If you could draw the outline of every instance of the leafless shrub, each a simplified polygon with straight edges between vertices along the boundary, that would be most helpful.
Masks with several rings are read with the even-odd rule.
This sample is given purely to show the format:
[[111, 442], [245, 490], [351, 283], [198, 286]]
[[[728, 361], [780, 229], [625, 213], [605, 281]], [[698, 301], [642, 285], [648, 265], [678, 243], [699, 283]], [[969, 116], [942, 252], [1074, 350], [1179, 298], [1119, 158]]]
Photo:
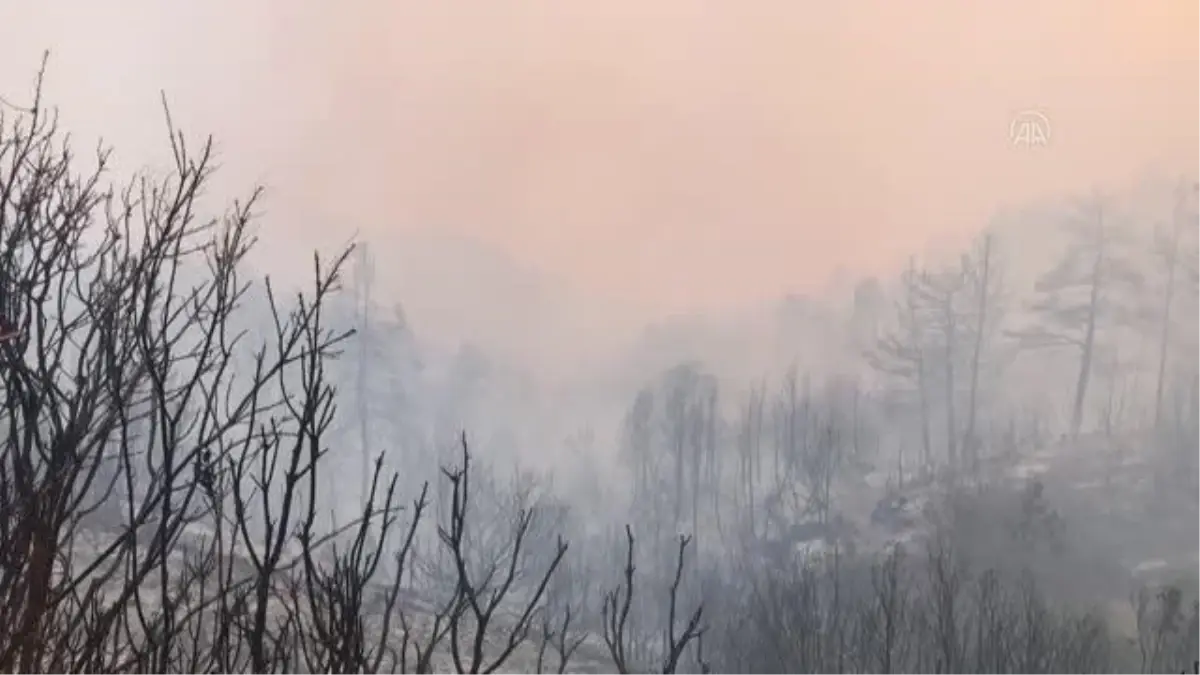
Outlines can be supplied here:
[[[629, 624], [630, 612], [635, 592], [634, 588], [635, 576], [634, 553], [635, 541], [631, 526], [625, 528], [627, 544], [623, 580], [615, 589], [605, 592], [602, 608], [603, 624], [603, 638], [617, 671], [621, 673], [633, 672], [628, 646], [630, 637]], [[687, 619], [682, 631], [678, 633], [677, 618], [678, 602], [687, 548], [691, 537], [679, 536], [675, 569], [669, 589], [666, 623], [663, 629], [663, 641], [661, 653], [661, 673], [675, 673], [686, 648], [701, 637], [705, 630], [701, 623], [704, 606], [698, 606]], [[702, 669], [707, 669], [707, 665], [701, 664]]]
[[[107, 186], [108, 150], [97, 151], [95, 170], [79, 176], [73, 151], [39, 97], [15, 117], [0, 108], [0, 317], [6, 337], [0, 346], [0, 640], [0, 671], [303, 672], [431, 671], [447, 640], [454, 667], [463, 672], [494, 671], [527, 639], [541, 596], [567, 550], [562, 540], [527, 598], [511, 594], [534, 512], [521, 508], [504, 551], [507, 564], [476, 573], [466, 568], [470, 456], [464, 439], [461, 466], [444, 471], [450, 486], [449, 511], [439, 533], [457, 574], [450, 596], [420, 611], [403, 597], [402, 582], [427, 504], [426, 490], [413, 503], [403, 529], [396, 477], [378, 460], [360, 516], [332, 531], [317, 528], [318, 489], [337, 399], [324, 369], [352, 333], [330, 330], [324, 322], [324, 304], [337, 290], [346, 252], [328, 264], [314, 257], [312, 291], [286, 301], [269, 281], [258, 286], [243, 279], [244, 258], [255, 242], [250, 230], [259, 190], [217, 219], [200, 215], [199, 198], [212, 172], [212, 142], [192, 151], [166, 116], [174, 164], [166, 175], [141, 174], [123, 186]], [[266, 340], [235, 327], [249, 302], [266, 311]], [[574, 617], [565, 615], [559, 644], [564, 667], [577, 643], [564, 637]]]

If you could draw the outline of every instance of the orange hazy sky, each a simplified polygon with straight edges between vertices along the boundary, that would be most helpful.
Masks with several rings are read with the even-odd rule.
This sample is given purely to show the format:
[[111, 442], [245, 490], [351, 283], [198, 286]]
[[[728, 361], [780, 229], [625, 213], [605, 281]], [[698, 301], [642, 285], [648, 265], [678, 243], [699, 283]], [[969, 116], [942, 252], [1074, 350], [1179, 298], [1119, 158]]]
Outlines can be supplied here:
[[[337, 242], [359, 229], [384, 248], [397, 230], [433, 229], [475, 236], [576, 289], [603, 296], [639, 313], [734, 305], [822, 285], [840, 265], [851, 273], [884, 271], [932, 240], [960, 236], [980, 227], [999, 204], [1128, 180], [1146, 169], [1195, 172], [1198, 161], [1198, 3], [1193, 0], [847, 0], [839, 1], [630, 0], [467, 2], [79, 2], [3, 4], [0, 14], [0, 94], [24, 91], [42, 49], [52, 49], [50, 92], [70, 123], [108, 135], [128, 156], [162, 145], [158, 91], [165, 88], [186, 127], [219, 135], [230, 186], [265, 178], [271, 185], [270, 224], [281, 245]], [[1013, 116], [1031, 108], [1046, 114], [1053, 133], [1045, 148], [1014, 147], [1008, 133]]]

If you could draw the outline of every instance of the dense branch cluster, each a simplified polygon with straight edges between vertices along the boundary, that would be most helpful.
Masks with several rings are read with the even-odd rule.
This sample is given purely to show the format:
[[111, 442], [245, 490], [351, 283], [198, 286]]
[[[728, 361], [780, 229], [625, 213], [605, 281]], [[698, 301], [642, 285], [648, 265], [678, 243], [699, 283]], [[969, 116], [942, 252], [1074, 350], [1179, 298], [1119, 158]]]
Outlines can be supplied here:
[[[268, 282], [255, 286], [240, 275], [254, 240], [250, 230], [258, 191], [217, 219], [199, 214], [198, 199], [212, 171], [212, 143], [192, 151], [167, 118], [174, 166], [165, 176], [142, 174], [120, 188], [106, 185], [109, 154], [100, 150], [92, 171], [81, 176], [71, 147], [40, 99], [16, 117], [0, 109], [0, 296], [7, 340], [0, 345], [0, 417], [4, 442], [0, 479], [0, 665], [3, 671], [116, 672], [427, 672], [446, 666], [460, 672], [496, 672], [521, 647], [537, 642], [539, 670], [549, 647], [557, 652], [560, 673], [584, 641], [569, 603], [551, 613], [546, 591], [569, 548], [561, 537], [545, 564], [534, 569], [526, 550], [537, 509], [519, 507], [498, 557], [472, 554], [471, 455], [464, 434], [460, 462], [442, 471], [449, 489], [444, 519], [438, 523], [439, 560], [449, 560], [455, 582], [422, 598], [412, 582], [415, 539], [428, 507], [427, 489], [406, 509], [381, 457], [375, 460], [361, 514], [333, 529], [320, 525], [319, 489], [337, 402], [325, 368], [353, 333], [329, 329], [325, 313], [350, 251], [327, 262], [315, 257], [311, 291], [287, 300]], [[266, 338], [236, 327], [247, 305], [266, 310], [272, 327]], [[698, 630], [698, 609], [678, 649]], [[668, 602], [675, 608], [678, 580]]]

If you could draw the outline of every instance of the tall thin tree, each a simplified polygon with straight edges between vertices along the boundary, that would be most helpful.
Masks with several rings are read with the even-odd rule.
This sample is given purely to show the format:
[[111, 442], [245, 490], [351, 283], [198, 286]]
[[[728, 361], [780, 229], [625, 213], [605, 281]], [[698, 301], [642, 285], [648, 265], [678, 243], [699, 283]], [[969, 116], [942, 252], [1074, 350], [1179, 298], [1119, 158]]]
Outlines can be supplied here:
[[1093, 197], [1083, 204], [1075, 217], [1065, 221], [1064, 226], [1071, 238], [1068, 248], [1056, 264], [1039, 278], [1035, 287], [1039, 297], [1028, 308], [1034, 320], [1030, 327], [1012, 332], [1025, 348], [1070, 347], [1078, 350], [1079, 360], [1071, 405], [1070, 436], [1075, 439], [1081, 430], [1087, 396], [1096, 362], [1101, 332], [1122, 309], [1114, 297], [1117, 285], [1137, 283], [1137, 273], [1122, 256], [1123, 236], [1114, 216], [1099, 197]]
[[370, 450], [371, 414], [368, 400], [369, 392], [368, 379], [370, 355], [372, 295], [374, 280], [374, 262], [366, 242], [361, 242], [357, 248], [354, 289], [356, 305], [356, 324], [359, 331], [358, 342], [356, 387], [361, 459], [361, 495], [364, 500], [368, 492], [371, 473], [371, 454]]
[[977, 242], [972, 253], [964, 257], [963, 264], [974, 304], [971, 320], [972, 342], [966, 420], [963, 438], [963, 452], [971, 470], [978, 471], [980, 444], [978, 436], [978, 425], [979, 397], [982, 366], [1001, 308], [997, 306], [1003, 291], [1003, 279], [997, 264], [997, 256], [994, 238], [992, 232], [985, 232]]
[[1195, 226], [1195, 218], [1188, 206], [1200, 188], [1200, 183], [1181, 183], [1176, 192], [1171, 226], [1166, 236], [1157, 238], [1157, 253], [1161, 257], [1165, 270], [1166, 277], [1161, 309], [1160, 320], [1159, 353], [1154, 406], [1154, 422], [1156, 429], [1162, 426], [1164, 392], [1170, 350], [1172, 311], [1175, 299], [1182, 236], [1186, 227]]

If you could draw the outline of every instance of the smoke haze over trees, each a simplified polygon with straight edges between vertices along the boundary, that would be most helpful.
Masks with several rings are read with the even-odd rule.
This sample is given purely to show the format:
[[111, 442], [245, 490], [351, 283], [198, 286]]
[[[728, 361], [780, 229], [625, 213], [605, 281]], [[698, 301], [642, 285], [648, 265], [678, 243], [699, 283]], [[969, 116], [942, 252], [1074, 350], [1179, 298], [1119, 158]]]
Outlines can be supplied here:
[[[370, 199], [331, 179], [316, 202], [229, 180], [214, 142], [181, 124], [170, 95], [153, 107], [161, 152], [142, 164], [140, 150], [81, 142], [53, 97], [54, 55], [32, 87], [0, 89], [0, 436], [0, 669], [65, 672], [1181, 672], [1200, 660], [1200, 514], [1200, 199], [1195, 162], [1098, 170], [1095, 178], [1016, 201], [993, 201], [988, 212], [932, 246], [928, 232], [885, 265], [870, 254], [803, 290], [714, 291], [711, 305], [657, 286], [692, 277], [709, 289], [753, 266], [737, 253], [696, 255], [712, 273], [663, 270], [638, 310], [563, 280], [562, 267], [536, 266], [480, 235], [432, 231], [383, 234], [372, 225], [303, 254], [277, 225], [320, 201], [313, 218], [360, 218]], [[754, 195], [736, 188], [672, 217], [708, 223], [722, 203]], [[706, 236], [701, 228], [663, 243], [686, 259]], [[569, 204], [574, 186], [548, 187], [547, 204]], [[948, 213], [978, 211], [947, 195]]]

